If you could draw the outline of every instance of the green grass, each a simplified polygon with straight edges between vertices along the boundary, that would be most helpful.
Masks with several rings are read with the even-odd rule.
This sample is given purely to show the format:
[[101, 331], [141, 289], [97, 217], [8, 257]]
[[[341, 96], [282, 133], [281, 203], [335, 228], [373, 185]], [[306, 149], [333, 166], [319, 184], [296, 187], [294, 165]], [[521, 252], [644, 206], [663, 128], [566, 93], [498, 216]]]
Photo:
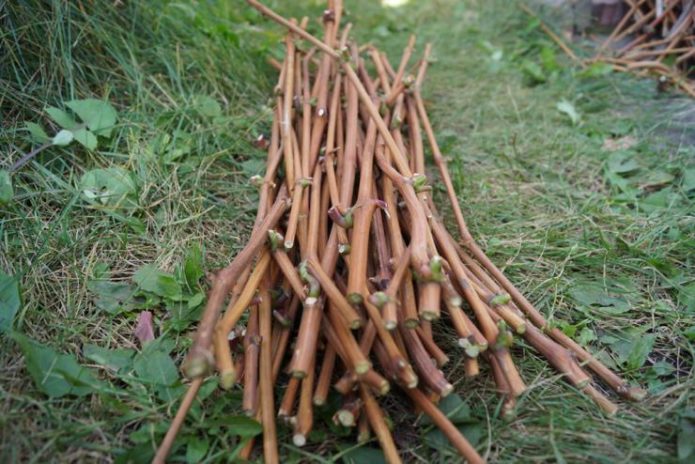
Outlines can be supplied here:
[[[453, 360], [446, 371], [468, 409], [461, 427], [490, 461], [675, 462], [677, 437], [695, 406], [691, 339], [695, 336], [695, 228], [693, 103], [677, 95], [657, 92], [653, 82], [618, 74], [576, 70], [528, 17], [505, 1], [437, 1], [386, 10], [364, 0], [348, 6], [358, 39], [381, 46], [395, 62], [410, 32], [418, 33], [419, 44], [433, 40], [437, 60], [429, 70], [424, 91], [439, 139], [447, 157], [470, 228], [491, 257], [543, 313], [629, 379], [649, 389], [651, 395], [640, 405], [621, 402], [618, 415], [608, 419], [588, 400], [557, 377], [542, 359], [520, 342], [513, 352], [530, 390], [520, 399], [516, 418], [508, 423], [496, 416], [500, 403], [485, 368], [479, 379], [467, 380], [444, 321], [437, 329]], [[0, 269], [19, 278], [23, 302], [13, 328], [61, 353], [69, 353], [104, 381], [93, 395], [49, 398], [35, 386], [18, 345], [4, 334], [0, 340], [0, 402], [0, 456], [3, 462], [147, 459], [164, 432], [182, 389], [175, 384], [162, 390], [135, 376], [103, 368], [85, 356], [85, 345], [138, 349], [133, 333], [138, 309], [152, 308], [165, 355], [180, 364], [199, 306], [184, 310], [165, 295], [140, 291], [132, 310], [112, 315], [97, 306], [90, 282], [100, 276], [126, 284], [145, 263], [176, 275], [196, 245], [203, 245], [205, 272], [222, 267], [246, 241], [257, 197], [248, 179], [259, 171], [264, 154], [252, 146], [252, 137], [269, 126], [268, 100], [276, 74], [263, 62], [267, 53], [277, 53], [281, 32], [239, 2], [98, 2], [79, 8], [80, 2], [31, 2], [0, 9], [0, 99], [4, 169], [33, 147], [23, 126], [29, 120], [52, 129], [43, 107], [78, 98], [108, 98], [120, 114], [115, 134], [91, 153], [76, 145], [49, 148], [12, 176], [15, 198], [0, 210]], [[206, 462], [225, 462], [238, 442], [238, 425], [224, 420], [238, 411], [238, 395], [209, 390], [210, 397], [194, 407], [174, 456], [180, 461], [207, 442]], [[407, 461], [451, 462], [452, 453], [426, 425], [417, 426], [402, 397], [392, 395], [382, 403], [399, 426], [393, 434]], [[132, 209], [94, 207], [85, 201], [79, 187], [84, 172], [113, 165], [128, 170], [137, 184]], [[324, 423], [332, 412], [323, 411], [307, 449], [281, 448], [287, 462], [319, 456], [330, 461], [354, 440]], [[572, 103], [582, 120], [577, 126], [555, 106], [563, 99]], [[620, 152], [603, 149], [605, 140], [629, 137], [634, 145]], [[281, 6], [284, 13], [318, 15], [320, 5]], [[207, 117], [199, 106], [204, 95], [220, 103], [221, 113]], [[202, 288], [183, 285], [187, 300]], [[173, 140], [162, 149], [164, 133]]]

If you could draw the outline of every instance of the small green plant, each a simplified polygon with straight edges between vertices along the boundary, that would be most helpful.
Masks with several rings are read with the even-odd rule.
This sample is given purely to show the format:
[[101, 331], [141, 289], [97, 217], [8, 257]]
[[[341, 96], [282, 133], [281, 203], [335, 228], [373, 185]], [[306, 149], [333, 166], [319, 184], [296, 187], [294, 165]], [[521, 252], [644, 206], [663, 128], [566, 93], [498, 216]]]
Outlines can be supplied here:
[[563, 99], [557, 103], [556, 107], [558, 111], [566, 115], [570, 119], [573, 126], [578, 125], [581, 121], [581, 117], [573, 104], [565, 99]]
[[62, 129], [50, 138], [39, 124], [28, 122], [26, 127], [34, 138], [49, 145], [65, 146], [76, 141], [89, 150], [97, 149], [98, 142], [98, 136], [109, 138], [117, 120], [117, 113], [111, 104], [105, 101], [91, 98], [82, 100], [74, 100], [65, 102], [65, 106], [69, 109], [79, 118], [79, 122], [69, 113], [57, 107], [48, 107], [44, 110], [49, 116]]
[[[72, 112], [52, 106], [45, 108], [46, 114], [61, 128], [54, 135], [50, 136], [41, 125], [34, 122], [28, 122], [24, 125], [34, 141], [41, 143], [41, 145], [23, 156], [11, 167], [10, 171], [16, 171], [45, 149], [54, 146], [69, 146], [74, 140], [89, 150], [94, 150], [98, 147], [99, 137], [109, 138], [117, 121], [117, 112], [109, 102], [91, 98], [88, 99], [67, 101], [63, 105]], [[0, 180], [0, 203], [5, 200], [7, 188], [6, 175], [1, 175]]]

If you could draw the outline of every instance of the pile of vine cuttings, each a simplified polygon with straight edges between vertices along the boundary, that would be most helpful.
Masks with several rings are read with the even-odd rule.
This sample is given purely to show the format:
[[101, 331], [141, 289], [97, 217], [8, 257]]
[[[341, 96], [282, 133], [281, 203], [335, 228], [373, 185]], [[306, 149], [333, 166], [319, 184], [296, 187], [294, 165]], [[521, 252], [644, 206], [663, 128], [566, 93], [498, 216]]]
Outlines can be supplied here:
[[[281, 420], [293, 428], [293, 444], [305, 446], [314, 421], [314, 408], [324, 406], [331, 388], [340, 393], [342, 401], [333, 418], [340, 425], [353, 428], [359, 442], [376, 436], [388, 463], [401, 462], [387, 418], [379, 403], [385, 395], [405, 395], [416, 412], [427, 414], [466, 461], [483, 462], [476, 450], [436, 405], [454, 389], [441, 369], [452, 357], [463, 359], [466, 376], [478, 376], [480, 363], [487, 363], [505, 403], [501, 414], [514, 415], [515, 401], [527, 388], [509, 350], [518, 336], [545, 358], [565, 379], [611, 415], [618, 407], [596, 387], [590, 373], [628, 400], [640, 400], [644, 390], [630, 386], [557, 328], [552, 328], [536, 308], [512, 284], [477, 245], [467, 227], [420, 91], [427, 71], [431, 48], [428, 44], [417, 63], [411, 63], [416, 39], [411, 38], [397, 63], [371, 45], [360, 47], [350, 37], [351, 24], [341, 24], [342, 2], [331, 0], [323, 14], [323, 39], [306, 33], [307, 20], [285, 19], [254, 0], [247, 3], [288, 29], [284, 62], [273, 62], [279, 71], [271, 135], [257, 142], [268, 146], [265, 177], [257, 179], [261, 193], [251, 239], [230, 264], [216, 275], [192, 346], [182, 368], [192, 383], [154, 460], [163, 463], [204, 378], [216, 371], [222, 389], [243, 388], [243, 411], [262, 423], [262, 450], [265, 463], [279, 463], [277, 425]], [[434, 204], [425, 153], [428, 144], [458, 229], [450, 232]], [[436, 341], [447, 335], [436, 332], [443, 325], [451, 326], [457, 335], [457, 352], [444, 352]], [[239, 457], [250, 458], [255, 447], [250, 440]]]

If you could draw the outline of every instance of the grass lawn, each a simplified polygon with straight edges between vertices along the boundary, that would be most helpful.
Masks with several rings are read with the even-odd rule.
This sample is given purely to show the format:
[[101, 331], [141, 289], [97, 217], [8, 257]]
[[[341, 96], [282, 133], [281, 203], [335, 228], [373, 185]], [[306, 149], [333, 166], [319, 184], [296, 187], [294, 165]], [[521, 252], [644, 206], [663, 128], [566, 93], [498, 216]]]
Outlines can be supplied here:
[[[79, 141], [47, 148], [11, 174], [12, 194], [9, 199], [6, 176], [0, 180], [0, 284], [0, 416], [0, 462], [148, 462], [164, 433], [184, 390], [177, 371], [204, 300], [207, 274], [224, 266], [245, 243], [255, 214], [257, 190], [249, 179], [262, 171], [265, 152], [254, 146], [254, 137], [268, 131], [272, 116], [269, 99], [276, 74], [264, 58], [281, 52], [282, 31], [238, 1], [28, 2], [0, 2], [0, 169], [7, 169], [42, 142], [37, 130], [27, 131], [26, 122], [38, 124], [52, 137], [60, 128], [48, 107], [66, 109], [87, 98], [107, 99], [118, 114], [115, 128], [97, 133], [89, 150]], [[658, 91], [655, 82], [609, 72], [604, 66], [576, 68], [516, 4], [501, 0], [436, 0], [383, 9], [375, 1], [346, 1], [357, 38], [379, 45], [395, 62], [410, 33], [418, 34], [419, 53], [426, 41], [433, 41], [435, 57], [423, 89], [470, 228], [490, 257], [549, 319], [630, 380], [650, 391], [640, 404], [620, 403], [618, 415], [608, 418], [587, 398], [560, 379], [541, 357], [518, 341], [513, 353], [529, 389], [519, 400], [515, 419], [506, 421], [497, 415], [501, 404], [487, 368], [475, 379], [465, 379], [453, 332], [443, 320], [435, 328], [452, 361], [446, 371], [457, 392], [444, 406], [455, 409], [457, 424], [490, 462], [675, 462], [695, 448], [695, 402], [692, 347], [695, 329], [695, 103], [678, 94]], [[214, 378], [207, 380], [179, 438], [171, 462], [231, 462], [245, 437], [257, 433], [257, 425], [240, 417], [240, 391], [220, 392]], [[331, 407], [317, 412], [316, 427], [306, 448], [291, 447], [290, 429], [280, 428], [282, 462], [318, 461], [375, 462], [376, 441], [358, 448], [350, 431], [331, 425]], [[452, 462], [455, 453], [433, 427], [413, 413], [404, 397], [392, 393], [382, 403], [396, 424], [394, 437], [407, 462]], [[153, 311], [156, 340], [142, 350], [134, 334], [138, 313]], [[288, 15], [317, 17], [322, 2], [265, 2]]]

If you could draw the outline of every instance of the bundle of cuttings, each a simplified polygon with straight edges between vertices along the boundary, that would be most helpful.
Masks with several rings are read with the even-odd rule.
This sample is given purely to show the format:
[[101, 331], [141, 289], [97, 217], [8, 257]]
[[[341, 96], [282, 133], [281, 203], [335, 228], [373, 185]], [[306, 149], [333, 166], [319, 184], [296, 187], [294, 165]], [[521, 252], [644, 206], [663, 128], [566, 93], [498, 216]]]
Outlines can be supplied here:
[[617, 70], [634, 72], [641, 75], [657, 75], [662, 85], [675, 85], [695, 98], [695, 0], [624, 0], [629, 9], [600, 48], [595, 59], [612, 64]]
[[[257, 179], [260, 191], [257, 215], [250, 240], [230, 264], [216, 275], [192, 346], [182, 368], [192, 382], [155, 460], [163, 462], [204, 379], [216, 369], [222, 389], [243, 388], [243, 412], [261, 422], [264, 462], [278, 463], [277, 422], [293, 428], [293, 444], [303, 447], [313, 426], [314, 408], [325, 407], [331, 387], [341, 394], [341, 405], [333, 417], [337, 424], [355, 428], [358, 441], [376, 437], [388, 462], [401, 462], [385, 414], [378, 403], [384, 395], [399, 394], [411, 401], [416, 412], [426, 414], [469, 462], [483, 462], [477, 452], [437, 406], [438, 400], [454, 391], [441, 369], [452, 356], [463, 360], [467, 376], [477, 376], [481, 362], [489, 365], [500, 394], [505, 398], [503, 414], [511, 414], [526, 386], [509, 352], [517, 336], [538, 351], [564, 378], [611, 415], [618, 407], [593, 385], [589, 371], [628, 400], [640, 400], [644, 391], [630, 386], [557, 328], [553, 328], [490, 260], [472, 238], [461, 211], [444, 156], [440, 151], [420, 91], [428, 67], [430, 45], [416, 64], [410, 64], [416, 39], [410, 39], [398, 63], [393, 63], [373, 46], [360, 47], [350, 39], [351, 24], [341, 25], [341, 1], [332, 0], [323, 14], [323, 39], [306, 33], [307, 20], [285, 19], [253, 0], [248, 3], [288, 29], [284, 62], [274, 64], [279, 68], [272, 132], [267, 140], [267, 163], [264, 177]], [[446, 227], [434, 205], [424, 145], [428, 144], [458, 227], [458, 238]], [[445, 353], [438, 344], [437, 327], [451, 326], [457, 335], [457, 352]], [[250, 440], [241, 457], [249, 457], [255, 444]]]

